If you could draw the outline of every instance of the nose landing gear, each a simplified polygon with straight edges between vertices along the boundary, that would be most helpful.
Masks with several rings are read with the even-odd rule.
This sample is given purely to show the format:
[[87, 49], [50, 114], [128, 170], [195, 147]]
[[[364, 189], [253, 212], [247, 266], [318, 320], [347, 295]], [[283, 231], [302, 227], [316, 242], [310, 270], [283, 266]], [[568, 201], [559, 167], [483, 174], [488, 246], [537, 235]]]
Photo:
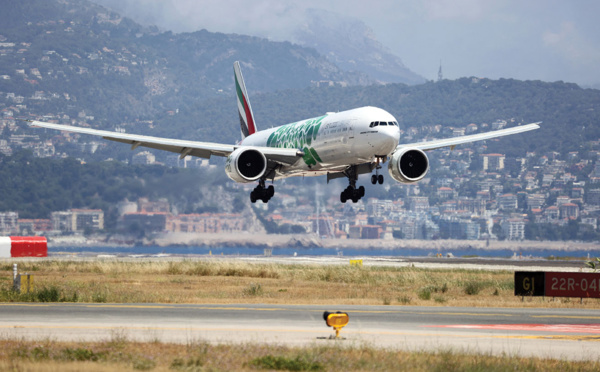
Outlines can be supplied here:
[[387, 158], [388, 157], [377, 157], [376, 159], [377, 161], [375, 169], [376, 173], [374, 173], [376, 174], [371, 176], [371, 183], [374, 185], [378, 183], [383, 185], [384, 180], [384, 176], [379, 174], [379, 170], [383, 168], [380, 164], [380, 161], [385, 162]]
[[384, 179], [383, 175], [380, 175], [376, 174], [371, 176], [371, 183], [374, 185], [378, 183], [383, 185]]

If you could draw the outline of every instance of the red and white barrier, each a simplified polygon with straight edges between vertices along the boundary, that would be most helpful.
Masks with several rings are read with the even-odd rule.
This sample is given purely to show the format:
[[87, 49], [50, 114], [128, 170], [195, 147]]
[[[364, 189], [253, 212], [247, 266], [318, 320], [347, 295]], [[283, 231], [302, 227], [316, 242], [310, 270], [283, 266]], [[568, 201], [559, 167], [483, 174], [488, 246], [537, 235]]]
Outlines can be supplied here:
[[0, 258], [23, 257], [47, 257], [47, 238], [35, 236], [29, 237], [23, 237], [13, 236], [11, 237], [0, 237]]

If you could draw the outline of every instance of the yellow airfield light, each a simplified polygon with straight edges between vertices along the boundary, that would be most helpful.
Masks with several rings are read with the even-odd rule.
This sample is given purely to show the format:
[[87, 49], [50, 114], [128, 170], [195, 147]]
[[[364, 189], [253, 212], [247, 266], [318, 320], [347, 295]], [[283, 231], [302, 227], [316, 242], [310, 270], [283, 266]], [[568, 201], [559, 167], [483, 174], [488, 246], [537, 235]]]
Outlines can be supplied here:
[[335, 338], [339, 338], [339, 334], [341, 329], [349, 323], [349, 314], [342, 312], [334, 312], [336, 313], [326, 311], [323, 315], [324, 319], [326, 322], [327, 326], [331, 327], [335, 330], [336, 334]]

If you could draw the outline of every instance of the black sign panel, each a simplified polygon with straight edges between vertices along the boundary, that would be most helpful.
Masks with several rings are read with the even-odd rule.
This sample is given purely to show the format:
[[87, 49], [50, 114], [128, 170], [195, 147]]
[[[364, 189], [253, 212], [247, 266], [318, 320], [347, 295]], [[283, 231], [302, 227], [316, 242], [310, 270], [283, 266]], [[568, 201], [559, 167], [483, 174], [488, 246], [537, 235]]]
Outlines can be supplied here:
[[515, 272], [515, 296], [545, 296], [545, 272]]

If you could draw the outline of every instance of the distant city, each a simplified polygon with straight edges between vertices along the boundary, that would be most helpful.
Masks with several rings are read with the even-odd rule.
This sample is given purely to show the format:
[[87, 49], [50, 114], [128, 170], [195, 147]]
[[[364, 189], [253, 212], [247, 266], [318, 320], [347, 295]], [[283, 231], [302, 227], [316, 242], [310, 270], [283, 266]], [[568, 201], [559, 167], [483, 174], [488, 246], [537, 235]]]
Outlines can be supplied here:
[[[529, 238], [526, 227], [535, 224], [563, 228], [575, 222], [582, 231], [597, 232], [600, 207], [600, 140], [591, 140], [582, 145], [585, 150], [564, 155], [556, 152], [541, 154], [529, 152], [523, 157], [511, 158], [499, 153], [487, 153], [485, 144], [434, 152], [431, 177], [411, 186], [388, 181], [385, 186], [394, 190], [395, 199], [368, 198], [355, 204], [341, 205], [335, 197], [326, 200], [322, 208], [303, 203], [290, 191], [280, 188], [279, 202], [269, 206], [257, 204], [256, 209], [271, 208], [264, 218], [271, 224], [295, 226], [293, 231], [317, 234], [322, 238], [343, 239], [493, 239], [522, 240]], [[248, 231], [253, 221], [241, 210], [236, 213], [215, 212], [194, 214], [175, 214], [167, 199], [151, 200], [143, 198], [136, 201], [123, 201], [117, 204], [118, 214], [117, 231], [139, 237], [156, 233], [224, 233]], [[0, 231], [4, 234], [42, 234], [51, 236], [65, 234], [98, 234], [104, 231], [104, 214], [102, 210], [73, 209], [53, 212], [49, 219], [20, 219], [17, 211], [0, 212]], [[54, 143], [68, 141], [79, 146], [81, 151], [92, 152], [103, 142], [84, 142], [87, 138], [61, 132], [44, 142], [36, 135], [10, 134], [19, 130], [14, 115], [24, 115], [27, 111], [26, 102], [37, 97], [19, 97], [20, 104], [2, 109], [0, 151], [9, 156], [14, 149], [29, 148], [39, 157], [65, 157], [69, 154], [54, 152]], [[403, 134], [403, 141], [416, 141], [433, 137], [456, 136], [506, 127], [510, 120], [498, 120], [490, 124], [469, 124], [463, 128], [435, 126], [406, 129]], [[161, 164], [176, 167], [214, 167], [207, 160], [167, 155]], [[158, 164], [156, 158], [151, 151], [142, 151], [131, 157], [134, 164]], [[238, 189], [245, 194], [249, 185], [228, 184], [229, 189]], [[43, 119], [58, 121], [58, 116], [49, 115]], [[537, 239], [546, 238], [538, 232]]]
[[[524, 149], [519, 157], [510, 156], [510, 151], [487, 150], [486, 142], [459, 146], [452, 150], [436, 150], [430, 153], [431, 169], [428, 177], [418, 183], [410, 185], [396, 183], [384, 172], [387, 181], [377, 189], [368, 189], [367, 196], [357, 203], [340, 204], [338, 191], [326, 196], [307, 195], [293, 186], [293, 180], [285, 186], [277, 186], [277, 196], [267, 205], [260, 202], [251, 206], [248, 196], [255, 184], [242, 185], [226, 183], [224, 193], [238, 194], [241, 202], [197, 213], [183, 213], [160, 196], [135, 200], [121, 200], [113, 206], [119, 213], [109, 215], [106, 210], [83, 208], [53, 211], [45, 219], [20, 219], [18, 210], [0, 212], [0, 234], [28, 234], [52, 236], [71, 235], [97, 236], [121, 234], [123, 241], [135, 241], [155, 234], [260, 232], [275, 233], [311, 233], [325, 239], [387, 239], [546, 240], [600, 240], [598, 221], [600, 213], [600, 139], [582, 137], [577, 151], [566, 153], [545, 150], [540, 152]], [[145, 48], [111, 38], [112, 27], [121, 24], [121, 17], [99, 12], [93, 17], [94, 31], [82, 35], [99, 42], [88, 49], [85, 37], [74, 51], [57, 43], [56, 47], [43, 44], [44, 39], [29, 35], [21, 40], [0, 35], [0, 57], [7, 62], [0, 71], [0, 153], [8, 158], [22, 149], [30, 149], [36, 158], [78, 158], [83, 164], [87, 159], [124, 161], [134, 164], [207, 169], [217, 166], [207, 160], [145, 151], [133, 153], [128, 159], [111, 152], [112, 158], [96, 155], [107, 153], [118, 145], [76, 134], [30, 130], [18, 119], [32, 119], [87, 127], [110, 119], [104, 116], [114, 113], [111, 105], [89, 94], [85, 78], [95, 77], [94, 83], [113, 80], [116, 84], [97, 91], [113, 98], [113, 88], [127, 87], [134, 79], [144, 90], [137, 98], [136, 110], [143, 112], [150, 97], [170, 96], [181, 87], [167, 84], [173, 82], [162, 75], [169, 65], [182, 66], [151, 53], [141, 57]], [[523, 124], [522, 119], [498, 116], [488, 122], [469, 123], [459, 126], [427, 125], [402, 127], [401, 143], [472, 134]], [[33, 35], [44, 35], [55, 41], [75, 35], [89, 28], [86, 22], [60, 19], [25, 23]], [[111, 129], [143, 134], [158, 124], [131, 114]], [[176, 105], [193, 106], [200, 100], [193, 89], [194, 100], [152, 107], [163, 117], [171, 118], [182, 115]], [[231, 87], [231, 81], [223, 78], [211, 91], [211, 97], [218, 97]], [[571, 108], [576, 111], [590, 113], [589, 127], [597, 124], [593, 116], [595, 102]], [[338, 86], [347, 84], [318, 76], [312, 86]], [[109, 109], [95, 117], [90, 107], [94, 104]], [[480, 78], [468, 78], [472, 86], [480, 88]], [[520, 142], [516, 138], [500, 139], [508, 145]], [[153, 66], [154, 73], [142, 73], [146, 66]], [[120, 97], [132, 97], [131, 91], [124, 91]], [[169, 35], [162, 48], [174, 41]], [[107, 218], [115, 228], [106, 229]], [[579, 101], [583, 95], [570, 98]], [[135, 106], [125, 101], [122, 106]], [[368, 183], [365, 177], [358, 182]]]

